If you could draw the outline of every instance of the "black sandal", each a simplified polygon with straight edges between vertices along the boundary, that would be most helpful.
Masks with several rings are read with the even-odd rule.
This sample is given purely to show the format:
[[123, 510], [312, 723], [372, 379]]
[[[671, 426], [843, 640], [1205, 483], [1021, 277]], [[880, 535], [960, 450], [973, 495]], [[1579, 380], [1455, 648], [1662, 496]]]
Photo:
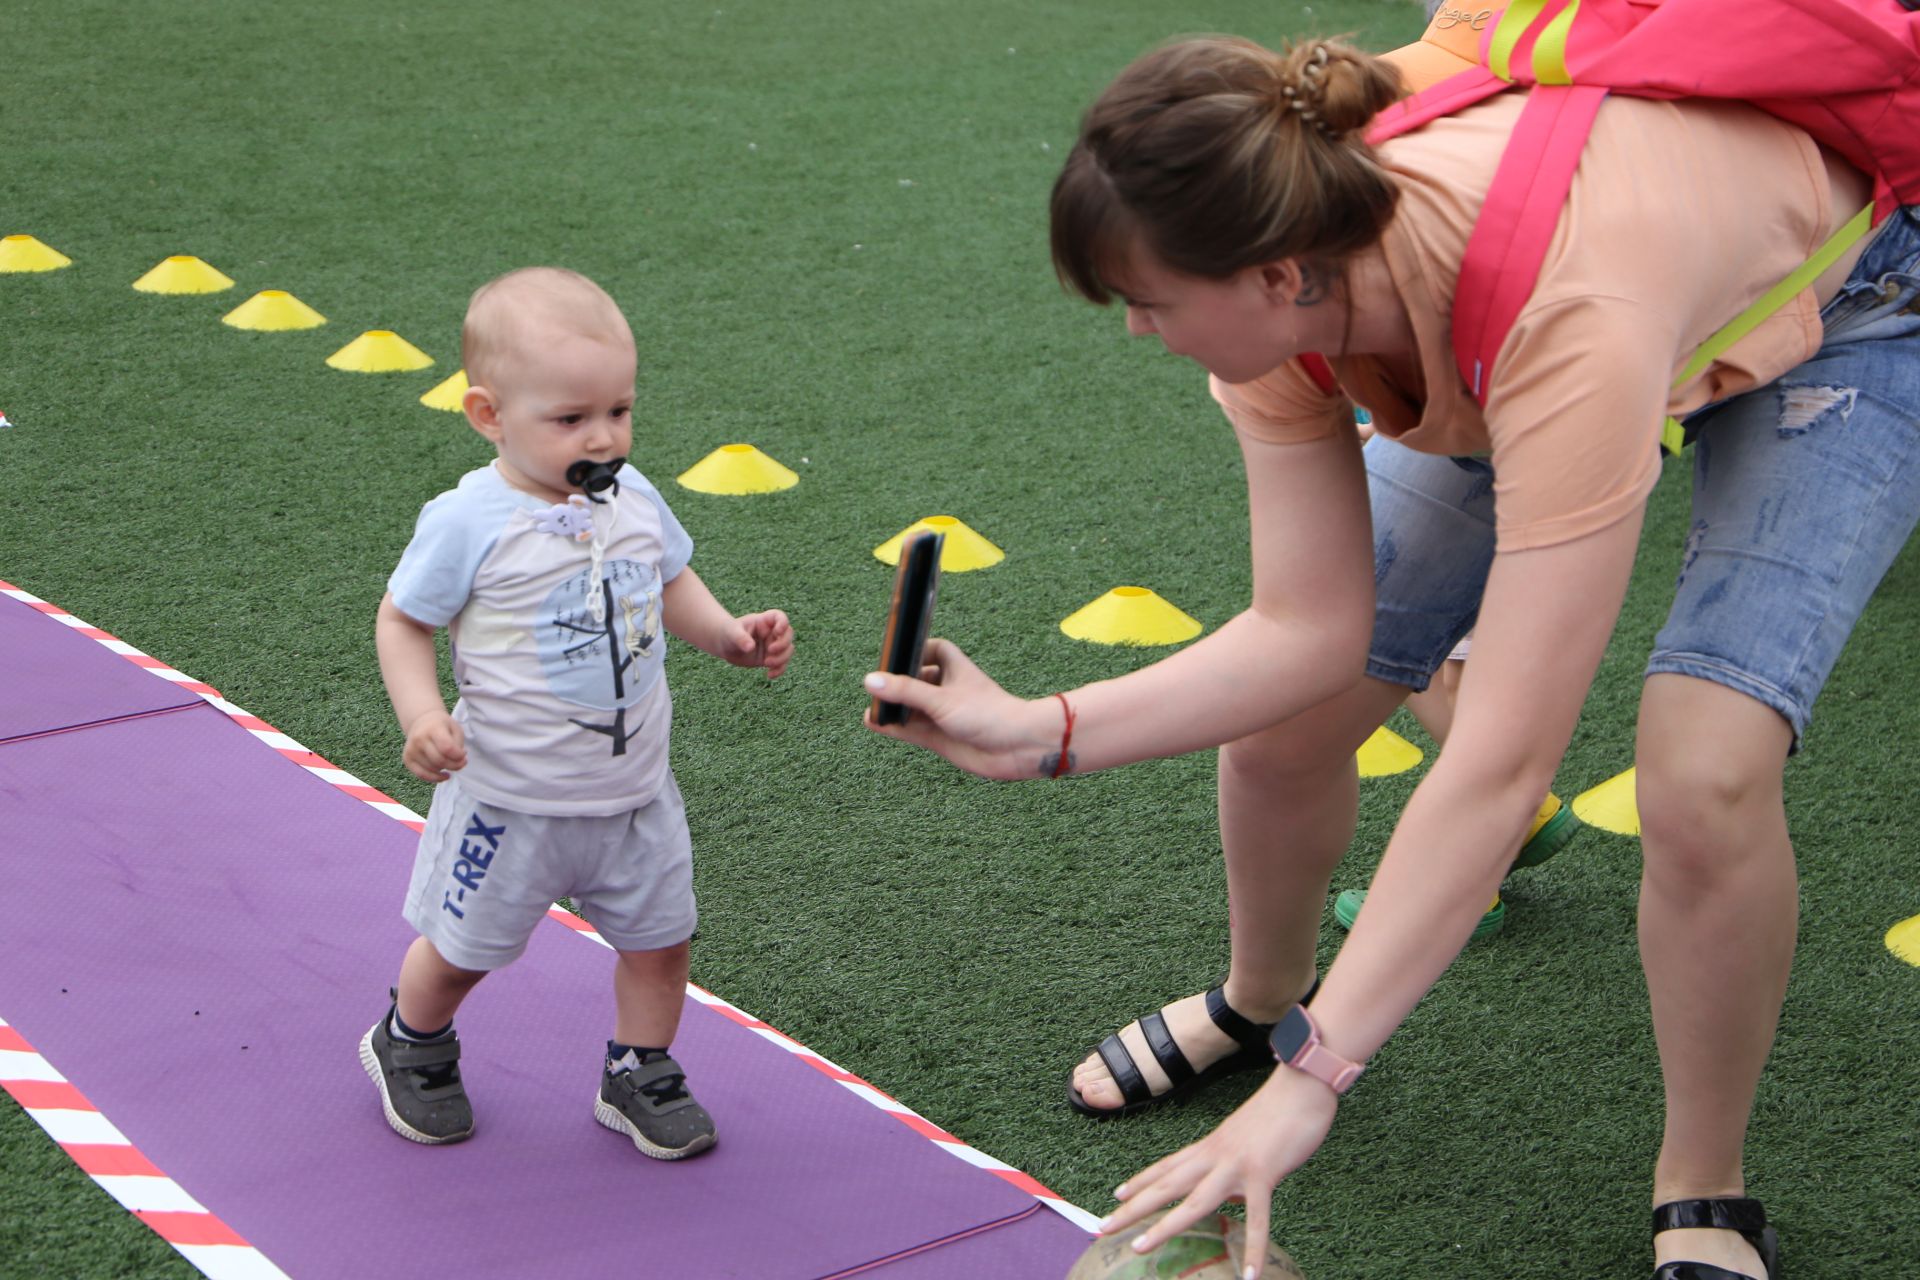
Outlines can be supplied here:
[[[1093, 1118], [1112, 1118], [1180, 1098], [1230, 1074], [1275, 1066], [1268, 1038], [1274, 1024], [1253, 1022], [1227, 1005], [1223, 983], [1205, 992], [1206, 1012], [1217, 1027], [1240, 1046], [1197, 1073], [1173, 1039], [1160, 1009], [1137, 1019], [1145, 1041], [1171, 1085], [1162, 1093], [1153, 1093], [1118, 1033], [1108, 1035], [1096, 1048], [1099, 1055], [1124, 1099], [1119, 1107], [1101, 1108], [1088, 1105], [1069, 1077], [1066, 1100], [1074, 1111]], [[1320, 985], [1317, 977], [1299, 1003], [1310, 1002]]]
[[1653, 1234], [1675, 1229], [1712, 1228], [1736, 1230], [1760, 1253], [1765, 1271], [1764, 1277], [1753, 1277], [1705, 1263], [1683, 1261], [1664, 1264], [1655, 1271], [1654, 1280], [1780, 1280], [1778, 1233], [1766, 1223], [1765, 1209], [1758, 1200], [1741, 1197], [1720, 1197], [1672, 1201], [1653, 1209]]

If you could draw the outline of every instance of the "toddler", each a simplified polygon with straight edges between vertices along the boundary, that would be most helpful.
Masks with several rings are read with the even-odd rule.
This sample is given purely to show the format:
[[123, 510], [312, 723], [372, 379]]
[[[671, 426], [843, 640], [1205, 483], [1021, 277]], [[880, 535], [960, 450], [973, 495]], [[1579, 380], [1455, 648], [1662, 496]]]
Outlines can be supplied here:
[[[688, 827], [667, 754], [672, 704], [664, 678], [664, 630], [713, 656], [780, 676], [793, 653], [792, 627], [780, 610], [732, 617], [688, 566], [693, 544], [653, 485], [628, 463], [637, 348], [625, 317], [603, 289], [572, 271], [530, 267], [492, 280], [473, 295], [463, 329], [467, 419], [498, 455], [426, 505], [379, 607], [375, 630], [381, 671], [405, 737], [403, 762], [414, 775], [437, 784], [416, 859], [404, 914], [419, 934], [405, 954], [389, 1011], [362, 1038], [361, 1057], [393, 1130], [432, 1145], [466, 1139], [474, 1129], [452, 1017], [482, 977], [518, 957], [553, 900], [567, 896], [618, 954], [614, 975], [615, 1019], [597, 1094], [595, 1118], [656, 1159], [680, 1159], [713, 1146], [715, 1127], [668, 1051], [681, 1014], [695, 914]], [[440, 692], [434, 630], [448, 627], [459, 702], [449, 714]]]

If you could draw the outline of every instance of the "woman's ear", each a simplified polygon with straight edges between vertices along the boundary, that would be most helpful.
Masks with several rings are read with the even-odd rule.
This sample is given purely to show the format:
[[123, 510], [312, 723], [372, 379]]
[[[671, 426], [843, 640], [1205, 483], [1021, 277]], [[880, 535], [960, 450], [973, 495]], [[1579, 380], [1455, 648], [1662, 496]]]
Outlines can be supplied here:
[[1297, 258], [1287, 258], [1258, 266], [1255, 270], [1259, 273], [1261, 287], [1270, 300], [1281, 306], [1312, 305], [1324, 298], [1324, 291], [1316, 289], [1313, 277]]
[[470, 386], [462, 398], [462, 408], [469, 424], [474, 430], [496, 445], [501, 441], [501, 430], [497, 402], [492, 392], [484, 386]]

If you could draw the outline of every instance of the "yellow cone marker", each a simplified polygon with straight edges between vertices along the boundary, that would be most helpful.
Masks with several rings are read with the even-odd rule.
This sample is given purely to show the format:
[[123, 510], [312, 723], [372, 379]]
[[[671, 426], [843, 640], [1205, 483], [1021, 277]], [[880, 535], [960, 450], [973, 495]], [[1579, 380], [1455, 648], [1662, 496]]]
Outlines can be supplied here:
[[1181, 643], [1200, 634], [1203, 629], [1200, 623], [1149, 589], [1136, 586], [1119, 586], [1074, 613], [1060, 623], [1060, 629], [1071, 638], [1108, 645], [1155, 646]]
[[1423, 752], [1416, 745], [1383, 726], [1377, 729], [1361, 747], [1357, 754], [1360, 777], [1382, 777], [1403, 772], [1416, 766], [1423, 758]]
[[1004, 559], [1004, 552], [955, 517], [937, 514], [920, 520], [874, 549], [875, 557], [889, 565], [897, 565], [903, 543], [911, 535], [924, 531], [940, 532], [946, 534], [940, 566], [943, 572], [964, 572], [988, 567]]
[[165, 259], [132, 284], [137, 291], [165, 294], [199, 294], [223, 291], [235, 286], [232, 279], [200, 259], [191, 255], [175, 255]]
[[460, 369], [420, 397], [420, 403], [434, 409], [458, 412], [463, 410], [463, 399], [470, 386], [464, 369]]
[[433, 359], [391, 330], [372, 330], [366, 332], [328, 358], [326, 362], [331, 368], [370, 373], [417, 370], [433, 364]]
[[282, 331], [306, 329], [325, 325], [326, 318], [309, 306], [284, 290], [271, 289], [261, 291], [222, 318], [224, 323], [235, 328], [259, 331]]
[[735, 443], [721, 446], [678, 477], [678, 484], [697, 492], [727, 495], [746, 495], [774, 492], [792, 487], [799, 482], [799, 475], [750, 444]]
[[10, 234], [0, 239], [0, 272], [11, 273], [52, 271], [70, 265], [72, 260], [28, 234]]
[[1913, 916], [1892, 927], [1885, 936], [1885, 942], [1889, 950], [1898, 958], [1911, 965], [1920, 966], [1920, 916]]
[[1641, 830], [1637, 811], [1635, 770], [1630, 768], [1621, 774], [1583, 793], [1573, 801], [1574, 814], [1583, 822], [1621, 835], [1637, 836]]

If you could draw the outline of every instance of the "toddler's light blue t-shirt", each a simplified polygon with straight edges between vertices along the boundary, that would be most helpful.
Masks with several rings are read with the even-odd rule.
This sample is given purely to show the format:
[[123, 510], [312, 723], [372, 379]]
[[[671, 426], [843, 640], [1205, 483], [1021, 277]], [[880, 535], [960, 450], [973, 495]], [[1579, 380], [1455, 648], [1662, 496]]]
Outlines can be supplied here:
[[[459, 699], [452, 714], [464, 728], [468, 758], [462, 780], [475, 797], [519, 812], [557, 815], [614, 813], [646, 805], [665, 782], [671, 709], [664, 671], [661, 589], [689, 563], [693, 544], [655, 487], [631, 465], [622, 466], [617, 495], [608, 503], [551, 504], [510, 486], [490, 463], [463, 476], [457, 487], [427, 502], [388, 588], [397, 609], [423, 624], [449, 627]], [[590, 593], [590, 536], [597, 526], [605, 542], [598, 587]]]

